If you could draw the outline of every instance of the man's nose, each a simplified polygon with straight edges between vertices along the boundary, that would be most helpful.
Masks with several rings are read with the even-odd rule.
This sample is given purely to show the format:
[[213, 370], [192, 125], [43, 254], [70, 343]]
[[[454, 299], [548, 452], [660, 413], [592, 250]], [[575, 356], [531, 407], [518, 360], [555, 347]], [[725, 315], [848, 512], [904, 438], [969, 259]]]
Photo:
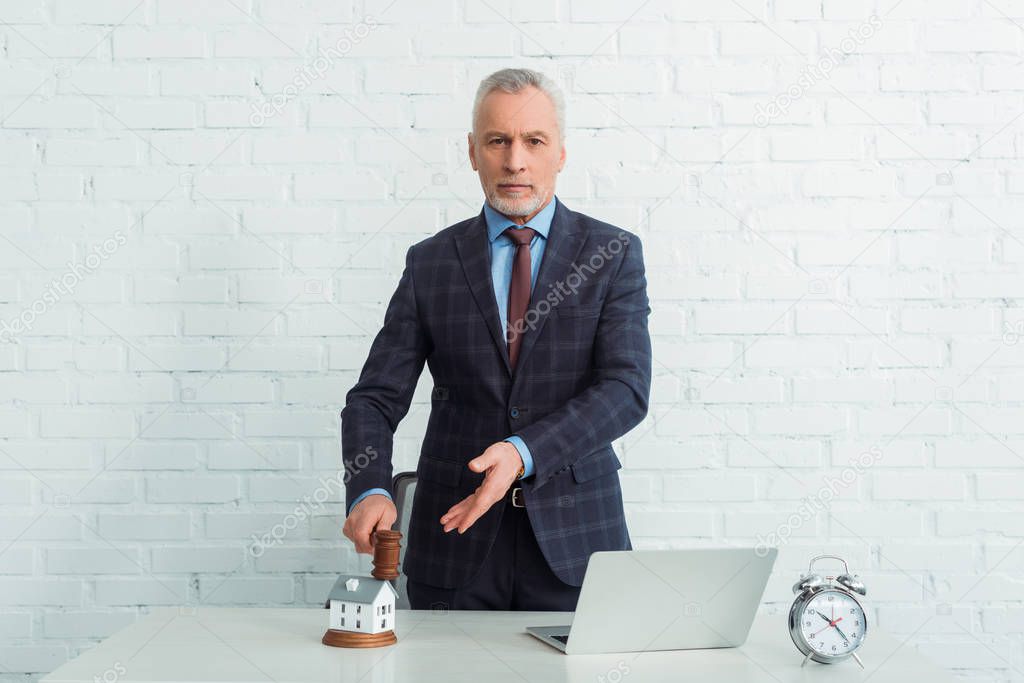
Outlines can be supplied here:
[[525, 169], [525, 162], [526, 156], [522, 144], [518, 141], [513, 141], [509, 146], [505, 158], [505, 171], [512, 175], [519, 173]]

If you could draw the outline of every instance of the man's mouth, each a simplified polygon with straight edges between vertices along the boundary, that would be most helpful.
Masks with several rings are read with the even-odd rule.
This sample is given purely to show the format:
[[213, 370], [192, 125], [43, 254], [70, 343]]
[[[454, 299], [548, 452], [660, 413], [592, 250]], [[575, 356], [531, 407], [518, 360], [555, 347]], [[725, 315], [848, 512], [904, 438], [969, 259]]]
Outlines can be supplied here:
[[529, 185], [507, 184], [499, 184], [499, 188], [510, 191], [521, 191], [529, 188]]

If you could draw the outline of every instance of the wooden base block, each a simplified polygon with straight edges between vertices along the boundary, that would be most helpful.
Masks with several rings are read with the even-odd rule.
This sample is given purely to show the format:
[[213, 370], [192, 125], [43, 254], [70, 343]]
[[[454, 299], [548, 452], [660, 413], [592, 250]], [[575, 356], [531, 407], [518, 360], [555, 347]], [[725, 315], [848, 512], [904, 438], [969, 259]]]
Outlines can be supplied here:
[[370, 634], [328, 629], [322, 639], [322, 644], [334, 647], [363, 648], [387, 646], [398, 642], [394, 631], [390, 630], [375, 634]]

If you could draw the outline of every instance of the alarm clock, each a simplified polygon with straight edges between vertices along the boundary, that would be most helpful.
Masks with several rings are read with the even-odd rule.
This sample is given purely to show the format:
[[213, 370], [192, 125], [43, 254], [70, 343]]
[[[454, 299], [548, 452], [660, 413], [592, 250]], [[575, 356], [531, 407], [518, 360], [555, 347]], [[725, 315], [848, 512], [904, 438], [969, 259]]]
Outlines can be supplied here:
[[[864, 665], [856, 652], [863, 644], [867, 629], [866, 612], [857, 596], [866, 596], [866, 589], [856, 575], [850, 576], [846, 561], [836, 555], [820, 555], [810, 561], [808, 571], [793, 587], [793, 592], [797, 594], [789, 613], [789, 629], [791, 638], [799, 651], [805, 656], [801, 666], [805, 665], [809, 659], [824, 664], [835, 664], [852, 656], [863, 669]], [[815, 562], [824, 559], [838, 559], [844, 566], [843, 573], [837, 576], [822, 576], [813, 572]]]

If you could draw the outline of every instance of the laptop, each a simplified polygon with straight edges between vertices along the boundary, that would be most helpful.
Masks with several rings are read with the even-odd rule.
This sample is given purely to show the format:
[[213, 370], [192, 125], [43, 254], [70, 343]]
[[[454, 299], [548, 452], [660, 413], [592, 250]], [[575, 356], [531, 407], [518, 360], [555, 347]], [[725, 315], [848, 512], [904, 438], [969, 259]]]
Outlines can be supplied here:
[[745, 642], [778, 553], [777, 547], [756, 553], [755, 548], [696, 548], [698, 549], [599, 551], [591, 554], [571, 626], [530, 626], [525, 631], [567, 654], [587, 654], [734, 647]]

